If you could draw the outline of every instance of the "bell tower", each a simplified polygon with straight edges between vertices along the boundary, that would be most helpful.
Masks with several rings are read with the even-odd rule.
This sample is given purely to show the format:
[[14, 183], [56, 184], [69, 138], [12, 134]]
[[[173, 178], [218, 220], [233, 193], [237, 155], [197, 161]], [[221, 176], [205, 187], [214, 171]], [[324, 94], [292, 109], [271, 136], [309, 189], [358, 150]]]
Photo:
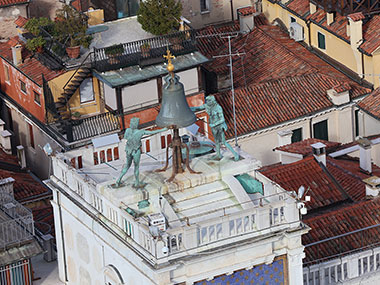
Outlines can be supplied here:
[[181, 142], [181, 139], [179, 135], [179, 128], [190, 126], [196, 121], [196, 117], [194, 113], [190, 108], [186, 100], [183, 84], [179, 81], [179, 77], [174, 74], [174, 66], [172, 62], [173, 56], [168, 49], [167, 54], [163, 56], [168, 60], [167, 69], [169, 73], [164, 79], [165, 83], [163, 89], [163, 94], [160, 112], [156, 118], [156, 125], [159, 127], [165, 127], [173, 129], [173, 139], [171, 143], [167, 148], [166, 153], [166, 165], [158, 171], [165, 171], [168, 167], [168, 156], [169, 148], [173, 148], [173, 173], [168, 181], [172, 181], [177, 173], [184, 173], [182, 154], [182, 148], [186, 148], [186, 158], [185, 162], [186, 166], [191, 173], [197, 173], [189, 167], [189, 149], [187, 145]]

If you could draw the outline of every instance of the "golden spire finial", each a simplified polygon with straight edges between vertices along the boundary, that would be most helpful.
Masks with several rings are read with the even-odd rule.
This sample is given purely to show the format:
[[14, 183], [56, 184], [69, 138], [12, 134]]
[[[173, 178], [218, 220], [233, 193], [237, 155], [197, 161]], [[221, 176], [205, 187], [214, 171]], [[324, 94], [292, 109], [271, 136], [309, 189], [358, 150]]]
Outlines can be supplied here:
[[172, 77], [174, 77], [174, 65], [172, 63], [172, 59], [173, 59], [176, 57], [172, 55], [169, 49], [167, 49], [167, 54], [162, 56], [168, 61], [167, 70], [168, 70]]

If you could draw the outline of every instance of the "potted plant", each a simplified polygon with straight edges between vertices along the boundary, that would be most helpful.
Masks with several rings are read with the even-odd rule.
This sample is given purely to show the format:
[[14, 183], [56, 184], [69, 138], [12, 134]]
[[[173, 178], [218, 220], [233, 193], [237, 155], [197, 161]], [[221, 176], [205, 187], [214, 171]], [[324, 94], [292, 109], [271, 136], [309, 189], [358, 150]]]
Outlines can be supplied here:
[[26, 23], [24, 28], [34, 35], [37, 36], [41, 35], [40, 34], [40, 27], [43, 27], [51, 24], [52, 22], [51, 20], [45, 17], [42, 17], [38, 18], [32, 18]]
[[122, 44], [114, 44], [114, 45], [107, 47], [104, 50], [105, 54], [108, 56], [110, 64], [114, 64], [119, 62], [117, 58], [117, 56], [119, 56], [124, 52], [124, 48]]
[[141, 53], [142, 51], [142, 56], [145, 57], [149, 57], [150, 53], [150, 44], [146, 42], [144, 43], [140, 46]]
[[58, 36], [58, 40], [66, 45], [66, 52], [70, 58], [75, 58], [79, 57], [80, 53], [80, 46], [88, 48], [91, 42], [92, 36], [86, 35], [87, 25], [87, 20], [84, 14], [82, 14], [70, 6], [65, 4], [61, 9], [57, 10], [56, 17], [59, 20], [55, 22], [55, 29]]
[[40, 53], [43, 51], [43, 47], [46, 43], [45, 39], [43, 37], [39, 36], [31, 39], [29, 39], [27, 40], [26, 47], [27, 49], [33, 52], [37, 52]]
[[71, 114], [73, 120], [77, 120], [80, 119], [81, 115], [81, 113], [77, 111]]

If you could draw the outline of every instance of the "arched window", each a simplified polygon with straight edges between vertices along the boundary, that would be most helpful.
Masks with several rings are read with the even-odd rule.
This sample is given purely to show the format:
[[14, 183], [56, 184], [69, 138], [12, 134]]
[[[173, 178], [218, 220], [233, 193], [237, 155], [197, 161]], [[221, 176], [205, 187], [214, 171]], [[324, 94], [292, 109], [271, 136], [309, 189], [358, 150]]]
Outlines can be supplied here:
[[125, 284], [122, 277], [120, 273], [115, 266], [114, 266], [110, 264], [103, 269], [103, 273], [105, 277], [105, 284], [108, 285], [125, 285]]

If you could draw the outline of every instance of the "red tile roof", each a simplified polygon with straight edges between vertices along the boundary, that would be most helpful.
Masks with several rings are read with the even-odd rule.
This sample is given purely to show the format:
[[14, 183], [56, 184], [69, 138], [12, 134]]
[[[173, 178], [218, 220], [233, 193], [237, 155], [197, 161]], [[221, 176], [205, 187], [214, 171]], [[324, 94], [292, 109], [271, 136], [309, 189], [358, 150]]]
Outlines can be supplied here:
[[[296, 162], [290, 164], [282, 165], [277, 164], [264, 167], [259, 171], [288, 191], [298, 191], [299, 187], [303, 186], [306, 188], [310, 187], [310, 191], [308, 193], [311, 197], [311, 201], [306, 204], [308, 209], [312, 210], [330, 205], [335, 203], [344, 201], [349, 199], [349, 194], [345, 193], [342, 189], [338, 187], [325, 171], [320, 166], [313, 156], [311, 156]], [[355, 182], [355, 179], [341, 172], [340, 174], [348, 181]], [[364, 183], [361, 182], [360, 190], [365, 192], [365, 188]], [[327, 164], [328, 171], [331, 167], [338, 173], [339, 171]], [[351, 189], [353, 186], [347, 185]]]
[[26, 18], [22, 16], [18, 16], [18, 17], [14, 22], [16, 25], [17, 26], [21, 28], [25, 26], [24, 25], [28, 22], [29, 19]]
[[[330, 89], [337, 84], [337, 80], [333, 78], [317, 73], [315, 73], [274, 80], [244, 88], [235, 89], [235, 100], [237, 128], [237, 135], [243, 135], [278, 124], [327, 109], [333, 106], [327, 95], [326, 90]], [[216, 95], [217, 100], [224, 110], [226, 121], [229, 128], [226, 133], [226, 137], [230, 138], [234, 136], [232, 106], [232, 97], [231, 92], [221, 93]], [[352, 84], [351, 99], [366, 94], [370, 90], [358, 86], [357, 84]]]
[[365, 18], [365, 17], [362, 12], [356, 12], [358, 13], [349, 14], [348, 17], [355, 22], [357, 21], [364, 20]]
[[377, 88], [369, 95], [360, 102], [358, 104], [359, 108], [363, 109], [366, 112], [379, 119], [380, 119], [380, 88]]
[[256, 11], [254, 7], [252, 6], [248, 7], [246, 7], [238, 9], [238, 13], [243, 16], [246, 16], [254, 14]]
[[[340, 13], [335, 13], [335, 17], [334, 21], [331, 25], [327, 25], [327, 21], [326, 17], [327, 13], [322, 9], [317, 9], [317, 11], [311, 15], [310, 13], [309, 0], [291, 0], [285, 4], [288, 9], [300, 17], [306, 20], [309, 20], [331, 32], [344, 40], [348, 41], [351, 39], [347, 34], [348, 17], [338, 14]], [[380, 45], [380, 41], [378, 40], [380, 37], [380, 15], [375, 15], [369, 19], [367, 23], [363, 25], [363, 36], [364, 42], [360, 45], [360, 49], [369, 54], [372, 54]], [[365, 19], [362, 13], [356, 13], [347, 16], [350, 17], [355, 21], [361, 20]]]
[[349, 204], [336, 210], [327, 212], [323, 214], [312, 217], [306, 217], [303, 221], [312, 228], [308, 233], [302, 236], [302, 244], [306, 246], [305, 250], [306, 258], [302, 261], [309, 263], [322, 259], [327, 259], [335, 257], [342, 254], [347, 253], [364, 248], [370, 247], [379, 242], [380, 231], [380, 227], [371, 228], [364, 231], [349, 234], [342, 237], [333, 239], [310, 246], [306, 245], [344, 234], [349, 233], [353, 231], [380, 224], [380, 198], [369, 201], [364, 201], [353, 204]]
[[44, 196], [48, 197], [51, 196], [51, 191], [35, 179], [27, 172], [18, 172], [0, 169], [0, 179], [5, 179], [3, 178], [11, 177], [15, 179], [14, 188], [14, 195], [16, 200], [20, 202], [25, 202], [29, 200], [33, 200], [36, 196], [41, 197], [39, 196]]
[[[15, 179], [14, 188], [14, 195], [16, 200], [20, 202], [24, 202], [35, 199], [36, 196], [41, 197], [45, 197], [51, 196], [51, 191], [39, 181], [30, 174], [22, 170], [19, 166], [17, 157], [12, 155], [7, 154], [0, 150], [0, 179], [11, 177]], [[8, 163], [11, 167], [7, 167]], [[11, 169], [13, 170], [6, 170]]]
[[312, 154], [312, 149], [311, 145], [320, 142], [326, 145], [326, 151], [332, 150], [340, 145], [340, 143], [336, 142], [332, 142], [314, 138], [310, 138], [301, 141], [278, 147], [274, 149], [277, 150], [292, 153], [301, 154], [302, 156], [306, 156], [310, 154]]
[[51, 234], [54, 238], [55, 234], [54, 225], [54, 220], [53, 209], [49, 201], [44, 200], [45, 203], [41, 203], [43, 204], [32, 208], [33, 218], [34, 218], [35, 226], [42, 234]]
[[28, 3], [31, 1], [29, 0], [0, 0], [0, 7], [7, 6], [16, 5], [21, 4]]
[[360, 45], [360, 49], [361, 49], [369, 54], [371, 54], [375, 52], [380, 46], [380, 15], [374, 15], [367, 23], [363, 25], [363, 36], [364, 42]]
[[[23, 54], [24, 62], [18, 65], [17, 68], [27, 75], [28, 77], [41, 86], [43, 85], [42, 78], [42, 73], [47, 81], [48, 81], [58, 76], [64, 72], [62, 71], [55, 71], [50, 69], [46, 66], [33, 57], [31, 55], [24, 47]], [[12, 58], [12, 54], [11, 47], [17, 44], [17, 43], [21, 43], [17, 36], [4, 43], [0, 42], [0, 55], [8, 61], [8, 62], [13, 63]]]

